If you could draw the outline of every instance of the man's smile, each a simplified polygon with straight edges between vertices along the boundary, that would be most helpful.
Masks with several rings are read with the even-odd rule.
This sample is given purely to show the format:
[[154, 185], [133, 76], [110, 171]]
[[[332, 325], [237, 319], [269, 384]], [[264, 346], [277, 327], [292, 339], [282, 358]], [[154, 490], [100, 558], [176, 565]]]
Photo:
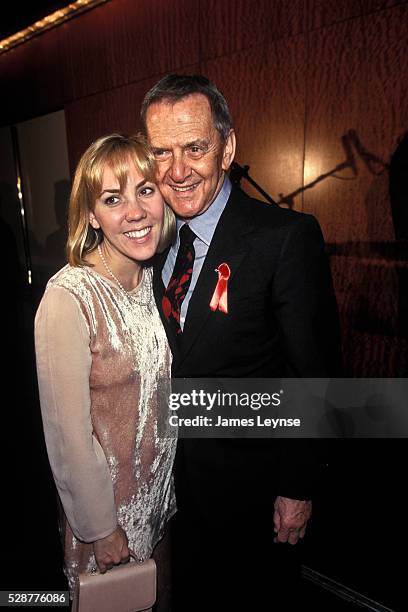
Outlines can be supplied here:
[[178, 192], [185, 192], [192, 191], [201, 183], [199, 182], [196, 183], [191, 185], [183, 186], [178, 186], [171, 184], [169, 184], [169, 187], [175, 191]]

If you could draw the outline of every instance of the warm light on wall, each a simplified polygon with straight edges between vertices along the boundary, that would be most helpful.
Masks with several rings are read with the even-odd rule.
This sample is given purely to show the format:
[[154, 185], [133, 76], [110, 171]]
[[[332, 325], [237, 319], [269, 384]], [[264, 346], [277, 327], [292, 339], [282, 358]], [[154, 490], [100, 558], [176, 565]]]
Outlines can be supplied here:
[[322, 159], [321, 154], [313, 154], [309, 151], [304, 164], [304, 184], [307, 185], [313, 182], [318, 178], [320, 173], [322, 169]]
[[35, 36], [41, 34], [47, 30], [55, 27], [85, 11], [110, 0], [78, 0], [58, 10], [29, 26], [23, 30], [14, 34], [7, 38], [0, 41], [0, 54], [8, 51], [14, 47], [23, 43]]

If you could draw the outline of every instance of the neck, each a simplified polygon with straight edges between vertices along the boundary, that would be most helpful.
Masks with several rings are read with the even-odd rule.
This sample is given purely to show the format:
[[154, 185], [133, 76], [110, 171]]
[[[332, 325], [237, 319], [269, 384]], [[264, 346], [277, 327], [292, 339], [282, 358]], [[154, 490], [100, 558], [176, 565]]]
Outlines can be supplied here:
[[[127, 291], [131, 291], [139, 285], [141, 278], [141, 267], [139, 263], [129, 258], [115, 254], [110, 247], [103, 242], [99, 246], [98, 250], [102, 257], [97, 261], [94, 262], [98, 271], [102, 271], [102, 274], [115, 281], [119, 281], [119, 284]], [[96, 260], [98, 260], [98, 256], [96, 256]]]

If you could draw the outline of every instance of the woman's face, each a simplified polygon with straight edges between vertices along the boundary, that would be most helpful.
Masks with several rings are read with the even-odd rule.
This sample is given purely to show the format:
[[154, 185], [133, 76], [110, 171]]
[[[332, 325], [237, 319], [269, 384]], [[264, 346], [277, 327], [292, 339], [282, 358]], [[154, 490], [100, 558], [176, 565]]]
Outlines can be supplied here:
[[164, 209], [164, 203], [161, 195], [155, 183], [150, 182], [145, 179], [133, 162], [129, 162], [128, 180], [122, 192], [119, 182], [108, 165], [104, 167], [101, 193], [97, 195], [94, 209], [89, 216], [91, 225], [102, 230], [104, 237], [104, 246], [112, 257], [121, 259], [123, 258], [144, 261], [150, 259], [156, 252], [162, 229]]

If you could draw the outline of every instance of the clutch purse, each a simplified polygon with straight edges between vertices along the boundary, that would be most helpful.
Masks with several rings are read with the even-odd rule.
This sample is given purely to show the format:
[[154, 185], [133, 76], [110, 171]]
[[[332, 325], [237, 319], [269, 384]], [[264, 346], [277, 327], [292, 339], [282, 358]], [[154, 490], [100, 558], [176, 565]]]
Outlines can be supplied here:
[[140, 563], [134, 553], [130, 551], [130, 555], [135, 561], [115, 566], [104, 574], [97, 573], [93, 574], [83, 573], [79, 574], [79, 584], [74, 597], [72, 612], [138, 612], [149, 610], [156, 601], [156, 564], [152, 558]]

